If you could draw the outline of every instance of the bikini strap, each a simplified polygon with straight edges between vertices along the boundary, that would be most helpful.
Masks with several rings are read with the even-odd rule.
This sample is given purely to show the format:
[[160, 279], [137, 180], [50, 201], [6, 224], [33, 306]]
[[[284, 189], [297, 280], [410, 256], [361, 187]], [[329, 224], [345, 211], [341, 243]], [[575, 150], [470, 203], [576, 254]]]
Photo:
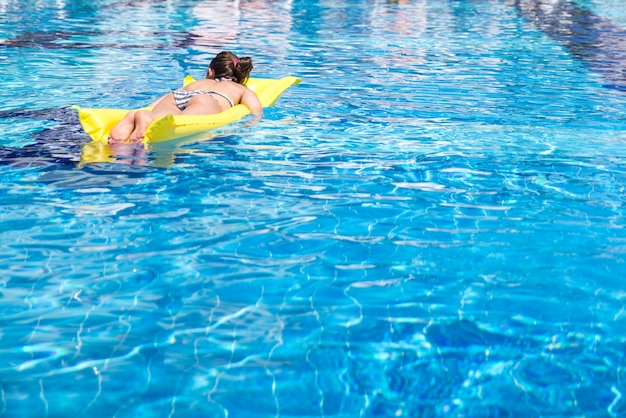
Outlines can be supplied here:
[[209, 94], [214, 94], [218, 95], [222, 97], [228, 101], [231, 107], [234, 107], [235, 105], [232, 99], [227, 96], [226, 95], [219, 92], [214, 91], [210, 91]]

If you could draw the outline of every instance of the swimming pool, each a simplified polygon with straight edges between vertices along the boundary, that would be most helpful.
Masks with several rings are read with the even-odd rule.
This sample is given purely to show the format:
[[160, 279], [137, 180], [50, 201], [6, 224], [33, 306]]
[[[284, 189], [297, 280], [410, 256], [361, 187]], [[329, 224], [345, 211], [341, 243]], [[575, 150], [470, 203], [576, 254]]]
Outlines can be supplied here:
[[[625, 414], [625, 310], [626, 94], [621, 74], [626, 13], [617, 1], [384, 1], [380, 0], [168, 1], [23, 2], [0, 0], [0, 99], [0, 209], [1, 310], [0, 413], [5, 416], [326, 417], [383, 416], [621, 416]], [[138, 155], [114, 155], [110, 161], [84, 162], [85, 137], [70, 106], [133, 107], [145, 104], [189, 74], [201, 78], [211, 57], [222, 48], [254, 57], [256, 77], [300, 76], [303, 82], [287, 91], [259, 124], [236, 123], [189, 142], [164, 143]]]

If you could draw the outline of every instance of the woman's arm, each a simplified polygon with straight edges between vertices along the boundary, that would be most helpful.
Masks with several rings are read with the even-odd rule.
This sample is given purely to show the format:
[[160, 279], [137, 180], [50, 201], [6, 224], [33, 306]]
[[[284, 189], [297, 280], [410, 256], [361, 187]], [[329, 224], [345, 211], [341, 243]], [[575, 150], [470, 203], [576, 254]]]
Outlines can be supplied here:
[[255, 117], [257, 120], [261, 117], [263, 113], [263, 109], [259, 99], [255, 92], [246, 87], [245, 87], [244, 93], [241, 98], [240, 103], [245, 105]]

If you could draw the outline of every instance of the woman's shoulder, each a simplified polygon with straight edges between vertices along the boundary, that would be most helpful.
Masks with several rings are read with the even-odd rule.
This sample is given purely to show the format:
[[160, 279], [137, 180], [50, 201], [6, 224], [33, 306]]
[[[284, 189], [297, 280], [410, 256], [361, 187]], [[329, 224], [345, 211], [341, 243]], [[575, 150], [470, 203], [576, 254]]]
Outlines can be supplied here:
[[230, 80], [222, 80], [218, 81], [211, 79], [204, 79], [200, 80], [197, 80], [187, 85], [185, 88], [189, 90], [193, 90], [220, 89], [224, 88], [229, 89], [235, 89], [240, 91], [244, 91], [248, 88], [246, 86]]
[[216, 84], [214, 80], [208, 79], [200, 79], [202, 80], [197, 80], [185, 86], [185, 89], [190, 90], [201, 90], [206, 89]]

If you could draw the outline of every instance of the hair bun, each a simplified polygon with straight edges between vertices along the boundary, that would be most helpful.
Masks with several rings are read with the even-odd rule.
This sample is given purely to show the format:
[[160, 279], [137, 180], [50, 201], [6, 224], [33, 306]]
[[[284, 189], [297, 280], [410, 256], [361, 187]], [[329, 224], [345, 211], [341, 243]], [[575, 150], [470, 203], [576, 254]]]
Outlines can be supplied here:
[[239, 82], [243, 84], [248, 78], [253, 68], [252, 59], [249, 57], [241, 57], [235, 60], [238, 62], [233, 61], [234, 67], [234, 74]]
[[212, 78], [229, 78], [238, 83], [245, 84], [253, 67], [251, 57], [238, 57], [230, 51], [222, 51], [212, 60], [208, 68], [213, 71]]

